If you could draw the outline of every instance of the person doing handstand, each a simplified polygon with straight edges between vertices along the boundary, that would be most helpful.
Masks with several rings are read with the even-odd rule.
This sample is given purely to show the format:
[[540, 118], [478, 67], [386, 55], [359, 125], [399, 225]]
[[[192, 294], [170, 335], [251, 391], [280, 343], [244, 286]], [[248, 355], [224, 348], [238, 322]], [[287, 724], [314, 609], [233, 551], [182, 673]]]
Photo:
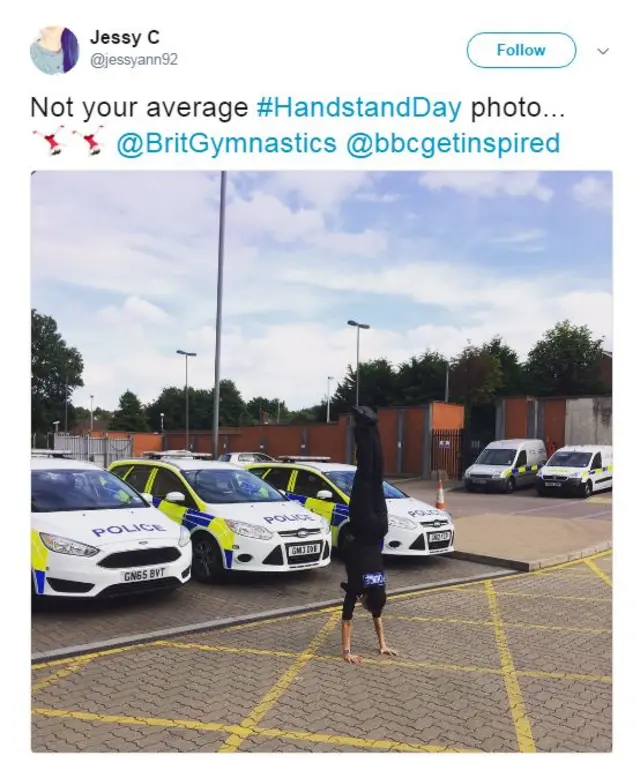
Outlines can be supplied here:
[[342, 612], [342, 637], [343, 657], [347, 662], [357, 664], [362, 663], [362, 658], [351, 651], [352, 618], [356, 603], [360, 600], [364, 608], [371, 613], [379, 643], [379, 654], [395, 656], [397, 652], [387, 646], [381, 617], [386, 601], [386, 578], [383, 566], [382, 552], [384, 539], [388, 531], [388, 517], [383, 485], [384, 468], [381, 442], [377, 425], [378, 418], [374, 411], [365, 406], [353, 407], [357, 467], [350, 498], [349, 511], [349, 523], [343, 549], [347, 579], [341, 586], [345, 593]]

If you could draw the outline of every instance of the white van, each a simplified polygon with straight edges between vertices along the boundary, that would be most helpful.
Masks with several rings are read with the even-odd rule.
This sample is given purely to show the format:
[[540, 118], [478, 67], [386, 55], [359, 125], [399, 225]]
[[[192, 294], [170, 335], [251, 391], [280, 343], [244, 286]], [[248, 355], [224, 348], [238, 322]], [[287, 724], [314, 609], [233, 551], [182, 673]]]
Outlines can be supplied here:
[[470, 492], [479, 489], [510, 492], [517, 488], [535, 485], [537, 472], [547, 461], [546, 446], [542, 440], [531, 440], [512, 439], [491, 442], [481, 453], [474, 464], [465, 471], [464, 478], [465, 488]]
[[537, 492], [541, 495], [553, 493], [578, 495], [586, 498], [595, 492], [599, 492], [613, 487], [613, 452], [611, 446], [591, 445], [567, 446], [557, 450], [538, 474], [536, 481]]

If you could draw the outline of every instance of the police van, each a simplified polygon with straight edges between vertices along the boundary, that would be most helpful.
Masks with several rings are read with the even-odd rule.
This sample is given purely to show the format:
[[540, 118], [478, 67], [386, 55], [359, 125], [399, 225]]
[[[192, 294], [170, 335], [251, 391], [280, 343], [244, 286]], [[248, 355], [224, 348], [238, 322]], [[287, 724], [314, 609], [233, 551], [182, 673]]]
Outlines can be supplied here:
[[37, 450], [31, 456], [31, 552], [32, 590], [35, 596], [88, 598], [132, 594], [158, 589], [179, 588], [191, 578], [192, 551], [189, 532], [168, 520], [151, 503], [150, 496], [143, 496], [109, 472], [92, 463], [74, 460], [69, 452]]
[[510, 439], [491, 442], [480, 454], [473, 465], [464, 472], [465, 489], [470, 492], [477, 490], [497, 490], [509, 492], [521, 487], [531, 487], [536, 484], [536, 476], [539, 470], [547, 461], [546, 446], [542, 440]]
[[557, 450], [538, 474], [536, 488], [539, 495], [558, 494], [568, 494], [586, 497], [613, 487], [613, 452], [611, 446], [593, 445], [581, 445], [579, 446], [567, 446]]
[[328, 566], [331, 558], [331, 531], [327, 522], [304, 508], [299, 502], [288, 499], [262, 479], [235, 464], [216, 460], [209, 454], [158, 451], [146, 453], [144, 457], [115, 461], [108, 469], [139, 491], [151, 494], [154, 504], [168, 517], [191, 532], [193, 548], [193, 578], [203, 582], [212, 582], [220, 579], [225, 570], [280, 573]]

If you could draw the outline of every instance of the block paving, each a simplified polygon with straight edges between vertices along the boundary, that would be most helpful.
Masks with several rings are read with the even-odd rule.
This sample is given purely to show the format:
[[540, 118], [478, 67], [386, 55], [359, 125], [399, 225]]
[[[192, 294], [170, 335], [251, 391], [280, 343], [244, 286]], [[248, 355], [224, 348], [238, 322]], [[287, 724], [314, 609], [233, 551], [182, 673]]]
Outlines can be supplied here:
[[389, 644], [398, 650], [398, 657], [380, 657], [369, 616], [358, 608], [354, 623], [353, 648], [365, 658], [362, 665], [348, 665], [341, 657], [339, 607], [215, 630], [181, 638], [125, 647], [32, 665], [32, 750], [41, 752], [608, 752], [612, 749], [611, 713], [612, 587], [611, 550], [542, 571], [390, 597], [384, 617]]

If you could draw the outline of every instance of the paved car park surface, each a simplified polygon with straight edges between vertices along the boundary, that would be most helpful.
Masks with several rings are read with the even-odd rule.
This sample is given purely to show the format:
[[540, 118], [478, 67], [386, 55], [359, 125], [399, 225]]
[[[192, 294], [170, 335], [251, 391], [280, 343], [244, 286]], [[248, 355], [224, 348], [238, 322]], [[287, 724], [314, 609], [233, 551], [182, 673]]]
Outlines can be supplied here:
[[[233, 617], [245, 617], [258, 613], [340, 599], [343, 595], [339, 582], [346, 580], [343, 564], [336, 558], [328, 568], [280, 575], [239, 574], [230, 576], [220, 585], [207, 585], [191, 581], [183, 588], [174, 592], [110, 601], [52, 601], [42, 605], [32, 615], [32, 650], [34, 654], [80, 645]], [[455, 579], [466, 579], [501, 569], [474, 562], [450, 559], [443, 556], [434, 556], [426, 559], [390, 559], [386, 563], [390, 589], [433, 584]]]
[[[580, 519], [610, 519], [613, 496], [611, 491], [599, 493], [587, 499], [568, 496], [539, 496], [534, 489], [518, 490], [509, 494], [476, 492], [468, 493], [463, 488], [448, 489], [445, 494], [447, 508], [452, 514], [454, 518], [479, 513], [502, 513]], [[433, 483], [416, 480], [411, 480], [398, 484], [401, 489], [416, 499], [433, 504], [436, 496], [436, 487]]]
[[391, 597], [384, 615], [389, 644], [398, 649], [398, 657], [379, 657], [370, 620], [358, 607], [354, 623], [354, 648], [365, 658], [362, 665], [349, 665], [341, 659], [339, 608], [193, 634], [189, 639], [170, 639], [33, 665], [32, 745], [35, 752], [273, 751], [336, 752], [369, 751], [606, 752], [611, 750], [611, 552], [540, 571]]

